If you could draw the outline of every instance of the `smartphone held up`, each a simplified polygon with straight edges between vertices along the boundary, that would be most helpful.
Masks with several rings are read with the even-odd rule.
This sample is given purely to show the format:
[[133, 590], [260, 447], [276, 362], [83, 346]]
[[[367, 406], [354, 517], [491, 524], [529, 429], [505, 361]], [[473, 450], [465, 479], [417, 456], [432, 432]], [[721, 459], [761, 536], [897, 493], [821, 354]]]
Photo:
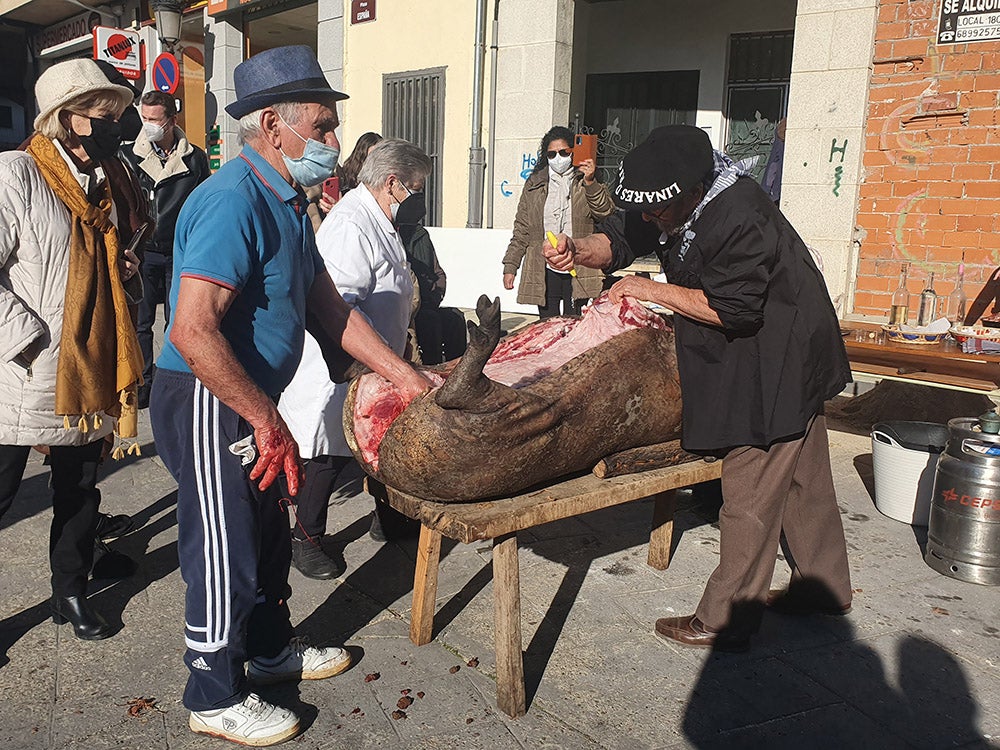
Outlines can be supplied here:
[[335, 203], [340, 200], [341, 196], [340, 183], [340, 177], [335, 175], [324, 180], [322, 189], [324, 194], [331, 202]]
[[598, 135], [577, 134], [574, 139], [573, 152], [573, 165], [578, 166], [587, 159], [596, 161], [598, 140]]

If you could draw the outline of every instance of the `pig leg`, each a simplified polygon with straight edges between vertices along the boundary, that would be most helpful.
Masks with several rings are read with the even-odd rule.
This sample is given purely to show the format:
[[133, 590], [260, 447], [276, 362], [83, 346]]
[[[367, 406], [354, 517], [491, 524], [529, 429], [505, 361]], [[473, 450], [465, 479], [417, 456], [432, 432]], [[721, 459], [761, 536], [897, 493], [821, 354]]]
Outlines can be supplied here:
[[497, 385], [483, 375], [483, 368], [495, 349], [500, 339], [500, 306], [498, 297], [491, 303], [486, 296], [482, 294], [477, 303], [478, 326], [469, 321], [469, 344], [467, 350], [445, 382], [435, 394], [435, 400], [438, 406], [445, 409], [468, 409], [483, 402]]

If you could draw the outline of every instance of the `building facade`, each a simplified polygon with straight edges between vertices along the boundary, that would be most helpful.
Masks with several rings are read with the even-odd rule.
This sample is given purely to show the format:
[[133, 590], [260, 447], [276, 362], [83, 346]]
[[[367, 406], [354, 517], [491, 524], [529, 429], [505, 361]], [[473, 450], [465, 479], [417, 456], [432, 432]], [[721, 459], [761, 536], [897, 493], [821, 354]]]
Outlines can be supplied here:
[[[345, 157], [360, 134], [370, 130], [415, 141], [431, 155], [435, 169], [428, 183], [429, 225], [509, 228], [543, 133], [556, 123], [598, 137], [601, 177], [611, 183], [620, 157], [658, 125], [683, 122], [706, 129], [714, 145], [735, 157], [759, 156], [758, 175], [771, 150], [779, 120], [787, 120], [781, 207], [798, 231], [820, 254], [830, 292], [842, 316], [885, 317], [902, 261], [912, 264], [909, 283], [915, 293], [933, 269], [939, 293], [946, 294], [963, 259], [971, 292], [999, 265], [996, 172], [1000, 42], [992, 40], [987, 11], [978, 14], [976, 38], [939, 36], [969, 2], [972, 16], [981, 0], [724, 0], [709, 4], [688, 0], [367, 0], [212, 0], [188, 7], [177, 53], [183, 72], [180, 90], [187, 132], [194, 142], [218, 131], [220, 161], [238, 153], [235, 123], [223, 110], [234, 97], [232, 71], [247, 56], [279, 44], [306, 44], [314, 49], [331, 83], [351, 95], [341, 106], [341, 140]], [[0, 25], [13, 18], [30, 45], [27, 80], [47, 62], [38, 40], [58, 36], [53, 29], [25, 19], [41, 0], [0, 0]], [[113, 19], [137, 18], [150, 60], [161, 49], [150, 20], [128, 5], [99, 7]], [[30, 121], [32, 103], [24, 100], [24, 121]], [[0, 90], [0, 138], [4, 124]]]

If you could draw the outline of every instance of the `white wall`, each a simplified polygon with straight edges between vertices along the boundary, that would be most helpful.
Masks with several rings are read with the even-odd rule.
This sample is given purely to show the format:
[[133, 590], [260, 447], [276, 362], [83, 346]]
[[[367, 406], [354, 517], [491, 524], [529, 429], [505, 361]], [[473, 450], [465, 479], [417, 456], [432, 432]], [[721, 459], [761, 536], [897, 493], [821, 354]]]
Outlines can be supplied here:
[[491, 299], [500, 297], [502, 311], [507, 312], [522, 312], [536, 315], [539, 309], [533, 305], [519, 305], [516, 301], [516, 290], [504, 290], [502, 283], [502, 260], [511, 237], [510, 230], [427, 227], [434, 245], [441, 265], [447, 275], [447, 290], [442, 305], [452, 307], [475, 308], [480, 295], [485, 294]]

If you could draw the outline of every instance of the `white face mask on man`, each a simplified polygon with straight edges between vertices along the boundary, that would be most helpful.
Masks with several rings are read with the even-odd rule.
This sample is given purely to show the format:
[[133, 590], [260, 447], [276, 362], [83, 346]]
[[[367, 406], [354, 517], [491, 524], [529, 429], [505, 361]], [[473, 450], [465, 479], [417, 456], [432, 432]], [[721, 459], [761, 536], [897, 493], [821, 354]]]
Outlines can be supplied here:
[[572, 166], [572, 156], [568, 155], [566, 156], [558, 155], [548, 159], [548, 165], [551, 170], [557, 174], [562, 175]]
[[143, 123], [143, 131], [149, 141], [155, 143], [160, 141], [166, 136], [166, 129], [161, 125], [153, 122], [145, 121]]

